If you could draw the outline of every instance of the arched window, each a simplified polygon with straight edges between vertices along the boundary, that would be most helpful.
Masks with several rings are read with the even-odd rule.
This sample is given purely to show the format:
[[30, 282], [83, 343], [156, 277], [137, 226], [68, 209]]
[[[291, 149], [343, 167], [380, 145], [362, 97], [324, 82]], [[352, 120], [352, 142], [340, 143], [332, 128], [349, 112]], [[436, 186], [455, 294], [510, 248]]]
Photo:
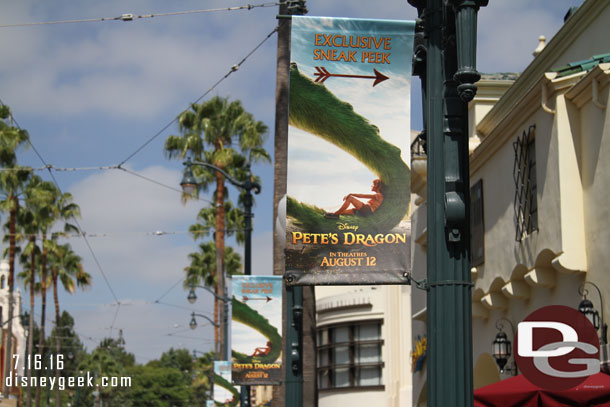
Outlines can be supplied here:
[[1, 276], [0, 279], [0, 289], [4, 289], [5, 287], [5, 276]]

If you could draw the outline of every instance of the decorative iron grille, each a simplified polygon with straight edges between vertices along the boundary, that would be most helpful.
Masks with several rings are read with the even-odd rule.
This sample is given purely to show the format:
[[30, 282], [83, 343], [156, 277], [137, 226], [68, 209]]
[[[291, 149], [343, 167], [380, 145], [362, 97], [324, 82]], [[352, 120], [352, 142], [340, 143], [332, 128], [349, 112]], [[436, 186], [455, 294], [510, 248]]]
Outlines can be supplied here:
[[526, 236], [538, 229], [537, 204], [536, 160], [535, 147], [535, 125], [531, 125], [513, 144], [515, 158], [513, 172], [513, 176], [515, 184], [514, 213], [516, 229], [516, 241], [520, 242]]
[[411, 157], [424, 157], [427, 155], [426, 134], [425, 132], [420, 132], [417, 136], [411, 145]]

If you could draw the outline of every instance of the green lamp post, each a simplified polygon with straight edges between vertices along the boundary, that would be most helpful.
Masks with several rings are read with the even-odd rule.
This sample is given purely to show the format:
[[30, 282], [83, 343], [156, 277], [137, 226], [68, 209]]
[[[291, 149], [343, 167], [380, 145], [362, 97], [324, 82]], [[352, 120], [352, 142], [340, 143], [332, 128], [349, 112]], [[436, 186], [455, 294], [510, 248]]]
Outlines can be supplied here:
[[427, 334], [429, 346], [427, 376], [428, 406], [443, 406], [470, 407], [473, 403], [472, 341], [469, 221], [469, 173], [467, 104], [476, 94], [475, 82], [481, 77], [476, 70], [476, 18], [479, 7], [487, 5], [487, 0], [408, 0], [418, 11], [414, 73], [422, 78], [427, 159], [427, 232]]
[[[253, 212], [252, 214], [253, 198], [252, 193], [259, 194], [261, 191], [261, 186], [258, 182], [254, 181], [249, 162], [246, 168], [246, 177], [245, 181], [239, 181], [232, 177], [226, 172], [220, 168], [207, 162], [193, 161], [189, 159], [184, 162], [185, 168], [182, 180], [180, 184], [185, 194], [192, 195], [195, 191], [197, 183], [192, 170], [193, 165], [204, 167], [220, 173], [234, 186], [244, 191], [243, 201], [244, 207], [244, 229], [245, 233], [244, 266], [245, 275], [252, 275], [252, 265], [251, 261], [252, 253], [251, 246], [252, 224]], [[224, 271], [220, 266], [223, 262], [217, 260], [219, 269], [218, 273], [225, 299], [221, 299], [224, 303], [222, 320], [224, 321], [224, 327], [223, 353], [226, 359], [229, 360], [228, 339], [228, 310], [225, 279], [224, 276]], [[249, 407], [250, 403], [249, 386], [242, 386], [242, 407]], [[223, 259], [218, 253], [219, 249], [217, 244], [217, 259]]]

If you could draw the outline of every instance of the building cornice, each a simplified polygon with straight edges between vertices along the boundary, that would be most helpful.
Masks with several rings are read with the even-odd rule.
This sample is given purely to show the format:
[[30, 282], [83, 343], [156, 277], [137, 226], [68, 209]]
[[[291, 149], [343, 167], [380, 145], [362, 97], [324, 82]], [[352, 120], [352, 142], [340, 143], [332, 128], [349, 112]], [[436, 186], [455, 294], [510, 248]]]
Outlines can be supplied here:
[[610, 63], [604, 63], [598, 65], [583, 77], [566, 93], [566, 98], [575, 104], [579, 109], [587, 103], [592, 102], [602, 108], [607, 102], [602, 103], [598, 98], [600, 90], [605, 87], [610, 83]]
[[[477, 127], [477, 131], [482, 131], [486, 136], [470, 156], [470, 171], [471, 175], [475, 174], [505, 143], [509, 138], [513, 137], [524, 126], [523, 119], [531, 116], [541, 108], [551, 114], [555, 114], [549, 106], [549, 101], [558, 93], [565, 93], [587, 73], [583, 72], [556, 79], [558, 73], [548, 72], [540, 75], [537, 81], [530, 87], [528, 91], [519, 98], [513, 98], [510, 107], [507, 106], [502, 118], [498, 123], [487, 120], [489, 113]], [[505, 99], [504, 96], [496, 106]], [[487, 127], [493, 125], [494, 127]]]
[[530, 93], [543, 75], [555, 62], [592, 23], [610, 3], [606, 0], [588, 0], [581, 5], [578, 10], [562, 27], [538, 56], [534, 59], [506, 93], [476, 127], [477, 133], [485, 137], [491, 136], [491, 131], [498, 127], [500, 123], [505, 121], [506, 116], [512, 111], [512, 107], [518, 103], [523, 94]]

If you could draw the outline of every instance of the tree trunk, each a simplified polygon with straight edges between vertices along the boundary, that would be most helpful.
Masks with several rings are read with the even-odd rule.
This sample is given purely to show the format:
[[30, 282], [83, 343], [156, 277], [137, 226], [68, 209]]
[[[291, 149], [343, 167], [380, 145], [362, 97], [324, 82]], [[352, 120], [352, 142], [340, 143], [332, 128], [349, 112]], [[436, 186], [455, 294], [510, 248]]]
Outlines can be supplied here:
[[[35, 302], [35, 242], [36, 238], [33, 236], [29, 238], [32, 246], [32, 250], [30, 262], [30, 283], [29, 287], [30, 291], [30, 313], [29, 318], [28, 341], [28, 357], [31, 362], [35, 353], [33, 350], [34, 317], [33, 313]], [[31, 386], [27, 386], [27, 407], [32, 407], [32, 390]], [[27, 370], [28, 383], [31, 383], [31, 364]]]
[[[15, 257], [16, 243], [16, 219], [19, 202], [17, 196], [11, 196], [13, 203], [10, 210], [9, 229], [9, 273], [8, 280], [9, 296], [8, 319], [6, 346], [4, 354], [4, 373], [5, 377], [11, 375], [13, 371], [12, 364], [12, 333], [14, 306], [14, 297], [13, 299], [14, 285]], [[10, 392], [10, 388], [6, 386], [6, 381], [5, 379], [2, 385], [4, 390], [3, 392], [6, 398]]]
[[[216, 249], [217, 291], [218, 297], [224, 297], [225, 282], [224, 269], [224, 244], [225, 226], [224, 199], [225, 193], [224, 180], [224, 176], [216, 171], [217, 192], [216, 197]], [[226, 348], [228, 344], [224, 329], [226, 322], [225, 307], [219, 305], [220, 323], [223, 328], [220, 331], [220, 340], [221, 346], [220, 350], [223, 360], [228, 353]]]
[[[46, 266], [47, 257], [46, 240], [46, 234], [43, 233], [42, 241], [41, 276], [41, 317], [40, 332], [38, 354], [43, 355], [44, 360], [44, 349], [45, 331], [46, 309], [47, 273]], [[35, 395], [35, 401], [36, 407], [40, 407], [41, 397], [41, 387], [37, 385]]]
[[[55, 368], [55, 375], [56, 383], [59, 383], [60, 370], [57, 367], [57, 357], [60, 353], [60, 336], [62, 336], [62, 331], [60, 325], [60, 313], [58, 293], [58, 282], [57, 269], [52, 273], [53, 281], [53, 292], [55, 308], [55, 330], [56, 328], [55, 343], [56, 347], [55, 358], [53, 365]], [[56, 386], [55, 403], [55, 407], [61, 407], [61, 403], [60, 392], [59, 386]]]
[[218, 328], [219, 320], [219, 316], [218, 299], [214, 297], [214, 321], [216, 325], [214, 328], [215, 337], [214, 338], [214, 349], [217, 356], [220, 355], [221, 349], [220, 351], [219, 334], [219, 326]]

